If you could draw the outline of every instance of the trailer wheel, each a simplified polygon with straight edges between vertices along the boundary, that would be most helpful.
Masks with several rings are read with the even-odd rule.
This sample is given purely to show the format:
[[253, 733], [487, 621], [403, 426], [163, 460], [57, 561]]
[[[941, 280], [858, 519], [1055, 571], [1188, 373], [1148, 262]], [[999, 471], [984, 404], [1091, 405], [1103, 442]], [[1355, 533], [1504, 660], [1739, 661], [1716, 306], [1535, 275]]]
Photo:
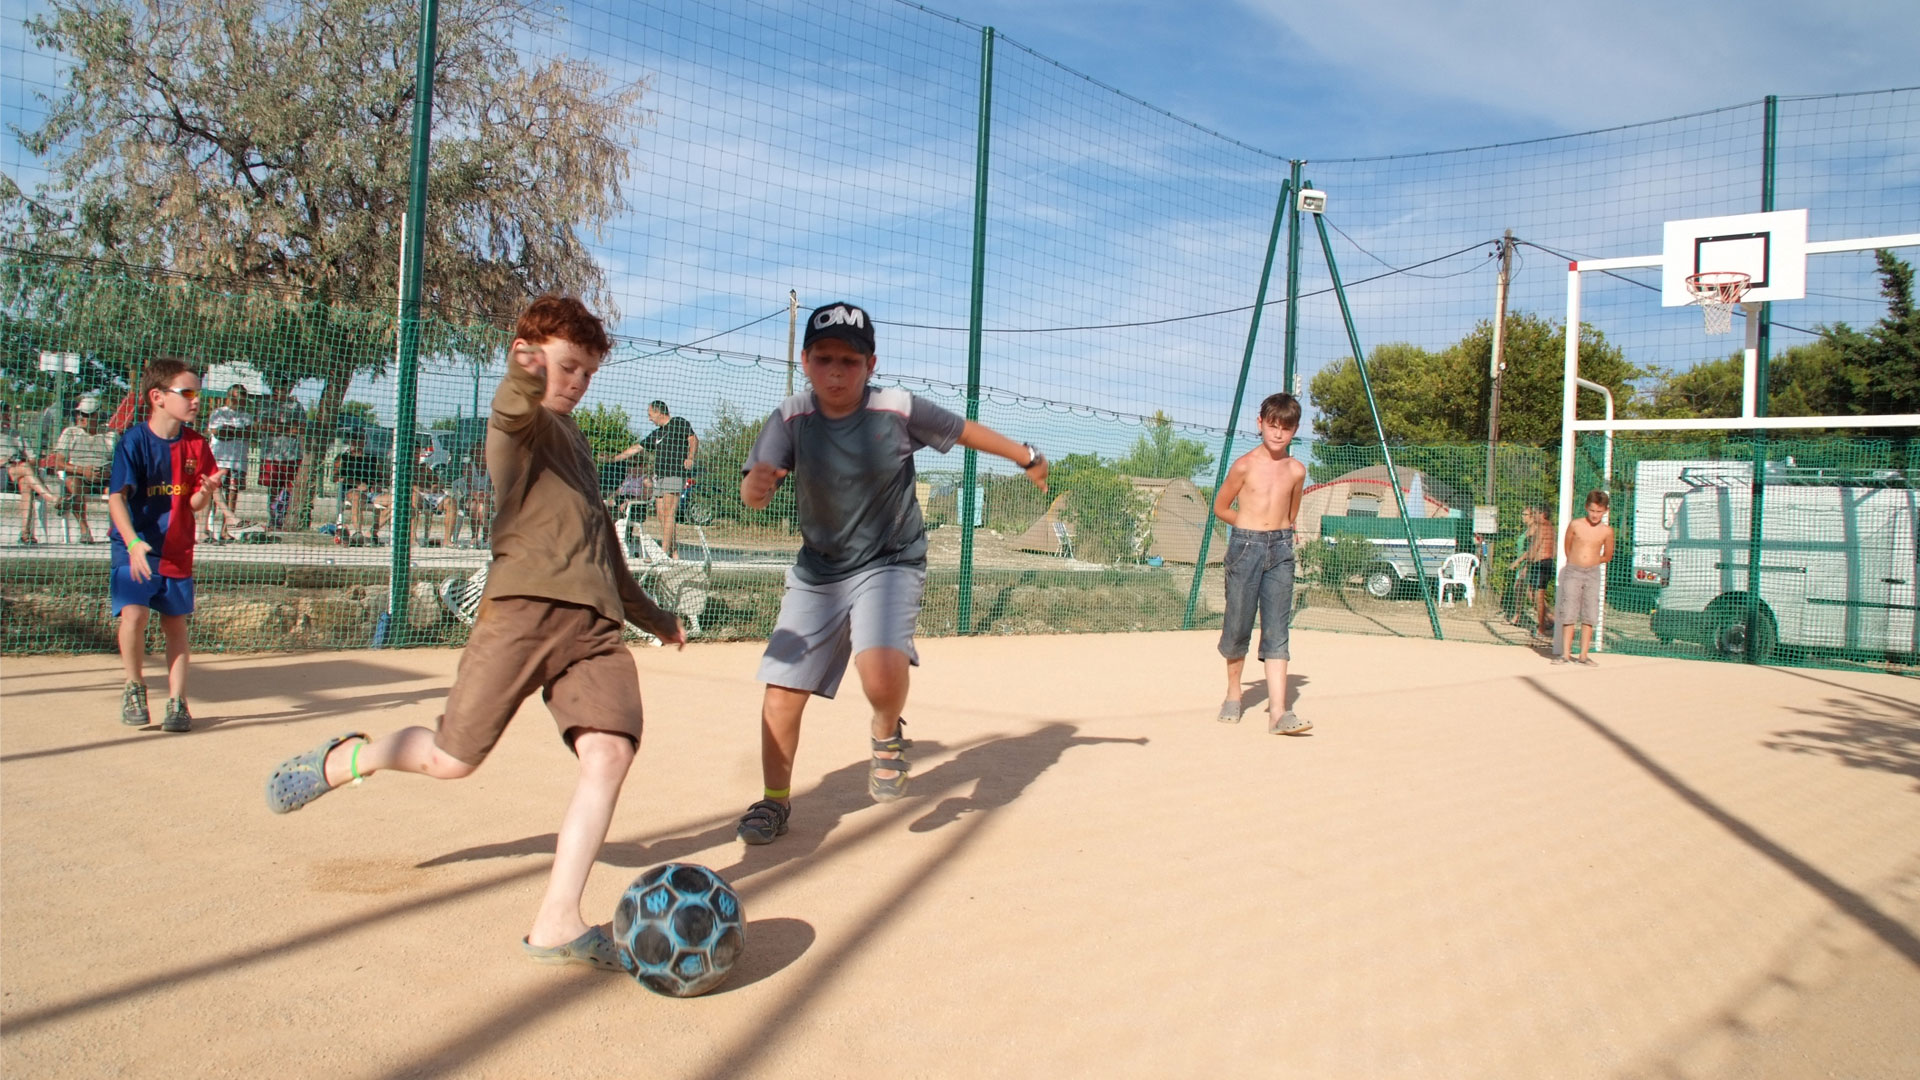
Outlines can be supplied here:
[[1764, 604], [1754, 606], [1741, 596], [1720, 597], [1713, 606], [1714, 620], [1713, 645], [1720, 654], [1728, 659], [1764, 663], [1770, 661], [1778, 641], [1777, 625], [1774, 617]]
[[1366, 592], [1376, 599], [1385, 600], [1392, 596], [1399, 584], [1399, 577], [1390, 565], [1379, 564], [1370, 568], [1363, 577], [1363, 584]]

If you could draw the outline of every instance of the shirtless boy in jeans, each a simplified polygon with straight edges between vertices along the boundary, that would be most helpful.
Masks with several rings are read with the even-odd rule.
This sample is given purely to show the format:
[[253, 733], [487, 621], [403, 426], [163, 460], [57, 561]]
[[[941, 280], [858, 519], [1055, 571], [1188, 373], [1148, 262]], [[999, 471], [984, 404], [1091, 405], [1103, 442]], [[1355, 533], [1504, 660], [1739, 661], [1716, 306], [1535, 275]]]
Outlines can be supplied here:
[[1560, 577], [1557, 611], [1560, 646], [1551, 662], [1562, 665], [1570, 659], [1574, 625], [1579, 623], [1582, 650], [1574, 662], [1587, 666], [1596, 666], [1589, 654], [1593, 627], [1597, 623], [1603, 575], [1614, 550], [1614, 531], [1604, 521], [1610, 502], [1608, 493], [1597, 489], [1586, 494], [1585, 517], [1571, 522], [1565, 536], [1566, 563]]
[[1263, 400], [1258, 417], [1262, 443], [1233, 463], [1214, 500], [1214, 515], [1233, 527], [1226, 554], [1226, 607], [1219, 650], [1226, 660], [1227, 690], [1218, 718], [1222, 722], [1237, 723], [1242, 715], [1241, 678], [1257, 609], [1261, 625], [1260, 656], [1265, 666], [1271, 734], [1299, 735], [1311, 730], [1311, 722], [1300, 719], [1287, 706], [1287, 676], [1295, 565], [1293, 529], [1304, 485], [1305, 466], [1288, 451], [1300, 423], [1301, 405], [1291, 394], [1276, 393]]

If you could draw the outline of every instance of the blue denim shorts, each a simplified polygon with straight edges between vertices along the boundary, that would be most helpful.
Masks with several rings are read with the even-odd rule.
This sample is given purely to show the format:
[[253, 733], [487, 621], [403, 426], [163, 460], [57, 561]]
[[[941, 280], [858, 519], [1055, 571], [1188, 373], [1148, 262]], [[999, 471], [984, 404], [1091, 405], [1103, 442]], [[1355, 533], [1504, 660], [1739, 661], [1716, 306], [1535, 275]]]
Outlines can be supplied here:
[[1290, 660], [1289, 637], [1295, 572], [1294, 529], [1256, 531], [1233, 528], [1225, 555], [1226, 582], [1225, 613], [1219, 647], [1222, 657], [1238, 660], [1247, 656], [1256, 610], [1261, 624], [1260, 660]]

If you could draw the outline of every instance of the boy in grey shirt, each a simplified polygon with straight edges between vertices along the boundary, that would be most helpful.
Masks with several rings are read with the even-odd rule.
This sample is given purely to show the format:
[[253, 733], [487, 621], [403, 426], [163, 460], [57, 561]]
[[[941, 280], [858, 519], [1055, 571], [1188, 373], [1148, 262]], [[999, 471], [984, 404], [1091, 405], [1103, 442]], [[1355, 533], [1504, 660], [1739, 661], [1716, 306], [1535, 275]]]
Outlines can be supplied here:
[[783, 479], [792, 473], [803, 546], [787, 577], [781, 609], [757, 675], [767, 685], [763, 704], [761, 752], [765, 797], [751, 806], [738, 825], [738, 836], [748, 844], [767, 844], [788, 830], [792, 773], [803, 710], [811, 694], [833, 698], [851, 658], [872, 708], [869, 792], [877, 802], [903, 796], [908, 781], [901, 713], [907, 696], [910, 666], [919, 663], [912, 641], [926, 576], [926, 536], [915, 490], [914, 452], [924, 446], [946, 452], [956, 444], [1013, 460], [1044, 491], [1049, 465], [1037, 450], [899, 389], [869, 386], [876, 364], [873, 324], [864, 309], [842, 302], [819, 307], [808, 318], [801, 360], [813, 389], [788, 398], [768, 417], [743, 467], [741, 498], [749, 508], [765, 508]]

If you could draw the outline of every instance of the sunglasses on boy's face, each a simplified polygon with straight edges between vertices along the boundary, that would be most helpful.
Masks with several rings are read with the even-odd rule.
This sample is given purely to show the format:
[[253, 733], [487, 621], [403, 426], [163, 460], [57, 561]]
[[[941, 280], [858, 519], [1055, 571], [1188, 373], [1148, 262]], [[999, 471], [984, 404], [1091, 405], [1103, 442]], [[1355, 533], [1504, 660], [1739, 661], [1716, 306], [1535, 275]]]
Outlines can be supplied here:
[[201, 390], [190, 388], [164, 387], [160, 389], [164, 392], [177, 394], [187, 401], [197, 401], [201, 395]]

